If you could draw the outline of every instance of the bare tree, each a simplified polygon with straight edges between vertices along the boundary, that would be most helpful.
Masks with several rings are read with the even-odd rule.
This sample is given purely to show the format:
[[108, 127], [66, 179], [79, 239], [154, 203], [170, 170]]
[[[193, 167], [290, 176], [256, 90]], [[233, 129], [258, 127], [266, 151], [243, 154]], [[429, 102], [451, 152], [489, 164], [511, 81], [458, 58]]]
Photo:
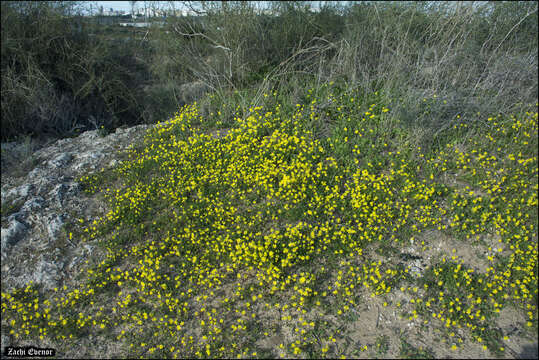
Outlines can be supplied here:
[[162, 8], [161, 10], [162, 5], [160, 5], [158, 1], [149, 1], [147, 2], [147, 6], [150, 16], [150, 18], [155, 17], [156, 17], [162, 14]]
[[138, 2], [136, 1], [129, 1], [131, 8], [131, 13], [134, 18], [134, 12], [135, 4]]

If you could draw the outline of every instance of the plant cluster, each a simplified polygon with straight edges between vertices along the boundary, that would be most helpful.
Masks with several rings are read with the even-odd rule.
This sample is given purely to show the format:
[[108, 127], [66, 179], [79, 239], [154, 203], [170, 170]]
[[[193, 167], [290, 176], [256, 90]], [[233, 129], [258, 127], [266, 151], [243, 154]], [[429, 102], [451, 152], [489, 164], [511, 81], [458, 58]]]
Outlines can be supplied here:
[[[496, 317], [506, 306], [527, 313], [524, 327], [537, 332], [537, 234], [538, 176], [537, 149], [538, 113], [529, 107], [514, 115], [478, 116], [475, 123], [455, 117], [454, 125], [442, 131], [444, 143], [426, 150], [407, 142], [407, 126], [394, 117], [383, 92], [347, 91], [333, 83], [304, 91], [303, 102], [288, 106], [279, 101], [277, 92], [263, 94], [266, 106], [252, 105], [244, 116], [224, 117], [230, 110], [202, 116], [196, 103], [182, 108], [173, 118], [150, 129], [141, 148], [131, 149], [129, 157], [113, 171], [80, 178], [89, 193], [102, 193], [110, 209], [101, 219], [91, 222], [81, 219], [82, 228], [68, 237], [102, 244], [102, 255], [89, 259], [79, 279], [48, 296], [32, 285], [2, 294], [2, 323], [16, 339], [42, 339], [68, 349], [90, 333], [100, 339], [115, 339], [121, 356], [162, 358], [207, 357], [316, 357], [359, 356], [363, 351], [387, 352], [389, 339], [383, 337], [375, 344], [342, 344], [351, 320], [368, 298], [381, 298], [385, 306], [392, 305], [392, 293], [409, 294], [409, 302], [394, 304], [403, 308], [402, 317], [440, 329], [454, 350], [468, 337], [492, 353], [504, 352], [504, 334], [496, 325]], [[416, 243], [420, 255], [433, 249], [435, 240], [424, 235], [432, 230], [465, 244], [475, 244], [485, 250], [470, 264], [454, 251], [436, 255], [421, 274], [413, 274], [410, 264], [394, 261], [404, 248]], [[400, 352], [413, 352], [405, 342]], [[484, 270], [478, 266], [481, 261], [488, 263]]]
[[[221, 101], [226, 101], [229, 92], [255, 89], [258, 96], [276, 90], [295, 99], [304, 87], [303, 79], [314, 74], [318, 87], [324, 82], [345, 80], [350, 88], [360, 88], [366, 91], [384, 90], [393, 109], [400, 119], [425, 130], [427, 140], [458, 113], [469, 121], [478, 113], [514, 112], [518, 102], [533, 102], [537, 97], [537, 8], [534, 2], [436, 3], [414, 2], [356, 2], [346, 5], [328, 2], [315, 9], [310, 2], [269, 2], [265, 8], [258, 2], [202, 2], [195, 8], [197, 16], [168, 16], [162, 27], [134, 28], [102, 24], [103, 17], [85, 17], [73, 15], [78, 2], [2, 2], [2, 140], [13, 139], [21, 135], [70, 136], [81, 130], [103, 127], [109, 130], [124, 124], [153, 123], [169, 117], [181, 106], [200, 99], [208, 91], [215, 92]], [[428, 113], [424, 112], [422, 98], [443, 93], [445, 103], [435, 103]], [[252, 99], [243, 100], [242, 110], [246, 112]]]

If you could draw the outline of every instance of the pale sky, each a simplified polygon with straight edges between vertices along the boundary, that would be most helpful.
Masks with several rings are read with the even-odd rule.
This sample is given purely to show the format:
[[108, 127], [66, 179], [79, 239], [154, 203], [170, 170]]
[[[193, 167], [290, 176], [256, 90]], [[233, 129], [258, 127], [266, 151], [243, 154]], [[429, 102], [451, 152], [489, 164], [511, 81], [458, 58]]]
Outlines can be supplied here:
[[[131, 12], [131, 6], [129, 2], [130, 1], [94, 1], [97, 5], [98, 6], [103, 6], [104, 10], [109, 10], [110, 7], [114, 10], [123, 10], [127, 12]], [[135, 9], [139, 8], [144, 7], [144, 1], [140, 1], [135, 4]], [[167, 2], [162, 2], [165, 3]]]
[[[118, 10], [131, 11], [131, 9], [130, 5], [128, 1], [96, 1], [97, 5], [99, 6], [103, 6], [104, 10], [105, 9], [113, 8], [113, 10]], [[138, 6], [138, 4], [135, 5]]]
[[[127, 13], [131, 13], [131, 6], [129, 1], [91, 1], [95, 9], [102, 5], [104, 10], [107, 11], [111, 8], [115, 11], [117, 10], [119, 11], [123, 10]], [[144, 1], [137, 1], [135, 5], [135, 9], [144, 9]], [[151, 3], [155, 3], [162, 4], [167, 9], [170, 5], [170, 1], [159, 1], [153, 2]], [[182, 9], [181, 1], [174, 1], [175, 9]], [[146, 2], [150, 4], [150, 1]]]
[[[108, 10], [111, 8], [114, 10], [122, 10], [126, 12], [131, 12], [131, 6], [129, 1], [93, 1], [92, 3], [98, 5], [96, 7], [103, 6], [104, 10]], [[136, 10], [144, 7], [144, 1], [138, 1], [135, 5]], [[176, 9], [182, 9], [182, 1], [174, 1]], [[162, 4], [166, 7], [170, 6], [170, 1], [158, 1], [156, 2]], [[314, 8], [322, 2], [320, 1], [312, 1], [311, 3]], [[262, 3], [266, 3], [266, 1], [259, 1]]]

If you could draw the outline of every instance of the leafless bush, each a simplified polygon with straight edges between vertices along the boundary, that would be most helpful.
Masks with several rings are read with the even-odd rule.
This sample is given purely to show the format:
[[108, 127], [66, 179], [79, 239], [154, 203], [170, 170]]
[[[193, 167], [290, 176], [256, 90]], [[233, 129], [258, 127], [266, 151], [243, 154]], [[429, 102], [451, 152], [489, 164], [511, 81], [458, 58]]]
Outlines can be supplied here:
[[[369, 91], [378, 89], [394, 95], [408, 94], [411, 98], [406, 102], [422, 101], [424, 94], [454, 94], [450, 98], [459, 106], [461, 114], [474, 114], [478, 111], [497, 112], [509, 108], [517, 102], [532, 101], [537, 98], [537, 44], [523, 47], [522, 41], [511, 44], [506, 40], [530, 19], [537, 19], [537, 7], [529, 7], [521, 12], [520, 17], [498, 19], [492, 28], [486, 28], [492, 16], [491, 7], [474, 7], [468, 4], [451, 7], [447, 3], [426, 12], [416, 5], [399, 5], [385, 6], [375, 3], [368, 6], [361, 4], [356, 7], [357, 18], [347, 25], [347, 31], [338, 44], [338, 51], [329, 64], [333, 77], [343, 76], [352, 85]], [[436, 126], [449, 120], [446, 116], [454, 116], [453, 111], [440, 111], [444, 116], [436, 120]], [[524, 40], [533, 27], [526, 23], [528, 27], [524, 34], [519, 34]]]
[[2, 84], [2, 140], [26, 134], [66, 136], [81, 128], [93, 126], [88, 120], [91, 114], [101, 126], [109, 128], [118, 126], [120, 122], [133, 124], [139, 121], [141, 104], [140, 78], [144, 77], [145, 67], [134, 60], [134, 44], [118, 44], [107, 37], [106, 33], [90, 36], [91, 31], [97, 32], [103, 29], [97, 27], [88, 19], [72, 15], [74, 2], [2, 2], [2, 62], [1, 66]]

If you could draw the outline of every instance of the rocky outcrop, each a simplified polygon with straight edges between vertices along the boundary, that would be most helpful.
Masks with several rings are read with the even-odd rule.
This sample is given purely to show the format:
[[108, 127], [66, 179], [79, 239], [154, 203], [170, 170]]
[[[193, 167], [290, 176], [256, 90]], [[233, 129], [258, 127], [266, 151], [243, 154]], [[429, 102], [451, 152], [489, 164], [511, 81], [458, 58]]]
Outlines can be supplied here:
[[[77, 219], [93, 220], [103, 209], [104, 204], [99, 202], [84, 194], [77, 179], [88, 173], [113, 166], [118, 163], [118, 153], [142, 138], [149, 125], [141, 125], [125, 129], [117, 129], [115, 133], [102, 137], [97, 130], [86, 132], [77, 137], [59, 140], [32, 153], [32, 167], [25, 173], [9, 171], [6, 164], [13, 166], [15, 153], [10, 153], [18, 144], [2, 145], [2, 185], [1, 190], [2, 212], [1, 247], [2, 269], [2, 290], [8, 292], [11, 288], [24, 286], [30, 281], [41, 285], [45, 291], [61, 286], [66, 276], [77, 271], [77, 265], [82, 263], [92, 255], [93, 247], [88, 244], [83, 244], [75, 238], [69, 239], [65, 231], [66, 224], [75, 223]], [[17, 159], [20, 163], [26, 159]], [[4, 161], [11, 156], [10, 161]]]

